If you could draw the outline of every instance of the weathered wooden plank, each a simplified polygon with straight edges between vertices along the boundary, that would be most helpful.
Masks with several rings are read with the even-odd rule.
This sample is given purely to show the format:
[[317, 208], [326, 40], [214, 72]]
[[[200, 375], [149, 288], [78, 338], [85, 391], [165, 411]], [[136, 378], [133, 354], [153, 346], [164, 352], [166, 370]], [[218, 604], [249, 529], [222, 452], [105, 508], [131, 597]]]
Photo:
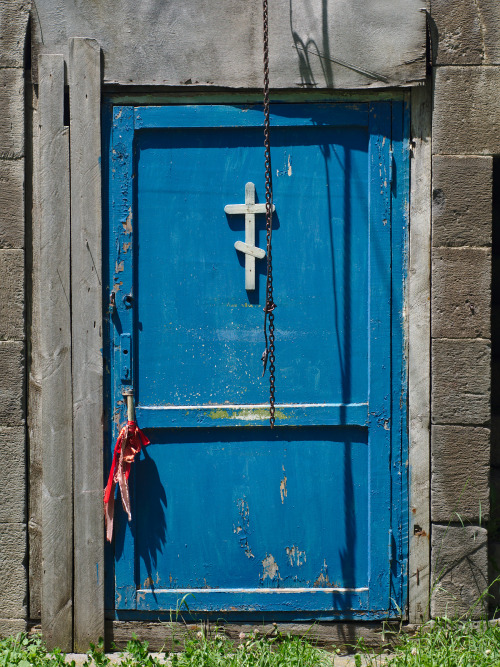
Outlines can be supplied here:
[[28, 370], [27, 424], [29, 447], [29, 512], [28, 525], [29, 565], [29, 619], [41, 619], [41, 589], [42, 571], [41, 518], [42, 452], [41, 429], [41, 373], [40, 344], [40, 224], [41, 220], [40, 207], [40, 167], [38, 97], [32, 86], [27, 86], [27, 108], [32, 110], [31, 123], [27, 124], [26, 200], [32, 200], [32, 206], [27, 208], [26, 235], [26, 273], [31, 276], [31, 290], [27, 290], [27, 334], [31, 347], [31, 358]]
[[412, 91], [411, 106], [411, 130], [413, 153], [411, 164], [410, 233], [410, 262], [408, 284], [408, 329], [410, 342], [408, 356], [409, 382], [409, 467], [410, 471], [409, 562], [409, 622], [419, 623], [427, 620], [429, 611], [430, 581], [430, 504], [430, 348], [430, 270], [431, 248], [431, 100], [428, 88], [417, 88]]
[[84, 651], [104, 633], [104, 545], [103, 522], [103, 418], [102, 385], [103, 371], [102, 352], [101, 237], [100, 105], [101, 66], [99, 46], [95, 40], [75, 37], [70, 43], [71, 204], [72, 302], [74, 455], [74, 638], [75, 650]]
[[42, 55], [39, 59], [40, 178], [41, 212], [40, 241], [40, 309], [43, 315], [40, 322], [41, 394], [42, 486], [42, 628], [45, 639], [50, 648], [58, 646], [66, 651], [72, 649], [72, 521], [73, 515], [72, 492], [72, 435], [70, 293], [70, 201], [69, 178], [69, 136], [63, 120], [64, 98], [64, 59], [62, 55]]
[[[262, 636], [275, 637], [279, 632], [283, 635], [304, 636], [318, 647], [331, 650], [336, 648], [349, 653], [361, 638], [367, 647], [379, 647], [388, 645], [397, 640], [397, 630], [409, 632], [415, 631], [415, 626], [405, 626], [401, 628], [399, 624], [350, 622], [346, 623], [339, 622], [267, 623], [259, 622], [251, 623], [226, 623], [222, 621], [201, 621], [197, 623], [183, 622], [180, 617], [177, 621], [106, 621], [106, 645], [109, 649], [113, 643], [119, 649], [125, 648], [133, 633], [142, 641], [148, 641], [150, 651], [157, 650], [178, 651], [183, 649], [184, 641], [191, 638], [201, 631], [210, 636], [219, 631], [237, 643], [246, 640], [247, 635], [253, 635], [255, 630]], [[245, 634], [245, 639], [240, 636], [241, 633]]]

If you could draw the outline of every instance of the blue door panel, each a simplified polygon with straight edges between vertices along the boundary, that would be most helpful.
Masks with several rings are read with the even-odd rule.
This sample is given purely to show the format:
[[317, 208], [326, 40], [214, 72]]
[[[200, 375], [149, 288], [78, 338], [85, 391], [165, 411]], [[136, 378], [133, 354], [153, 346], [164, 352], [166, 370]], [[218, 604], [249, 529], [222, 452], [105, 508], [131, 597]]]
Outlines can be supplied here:
[[[400, 102], [368, 104], [276, 104], [272, 111], [272, 162], [274, 183], [273, 258], [276, 309], [276, 429], [268, 428], [268, 376], [262, 378], [263, 312], [266, 260], [256, 259], [256, 290], [245, 291], [245, 259], [233, 244], [245, 239], [245, 217], [224, 213], [226, 204], [243, 204], [246, 183], [254, 182], [257, 202], [264, 201], [262, 112], [260, 108], [231, 106], [109, 107], [109, 289], [116, 294], [109, 320], [110, 447], [125, 414], [121, 390], [134, 386], [138, 421], [152, 442], [134, 465], [131, 480], [133, 519], [130, 524], [117, 502], [114, 547], [115, 613], [168, 613], [188, 593], [192, 612], [218, 614], [271, 613], [294, 618], [378, 618], [394, 616], [404, 603], [406, 521], [404, 459], [403, 271], [407, 196], [406, 110]], [[255, 245], [265, 249], [265, 216], [257, 214]]]
[[[138, 404], [143, 405], [188, 405], [234, 403], [262, 403], [265, 380], [261, 379], [262, 319], [265, 261], [256, 261], [260, 282], [256, 292], [244, 292], [244, 259], [234, 248], [234, 243], [244, 235], [244, 216], [226, 216], [224, 204], [242, 202], [247, 181], [255, 182], [257, 198], [264, 199], [261, 127], [243, 129], [209, 128], [140, 133], [135, 146], [137, 189], [141, 192], [137, 209], [138, 274], [137, 313], [139, 325], [136, 356]], [[343, 285], [350, 283], [350, 302], [366, 303], [368, 246], [367, 129], [304, 127], [299, 136], [295, 127], [277, 128], [273, 133], [273, 147], [277, 155], [274, 184], [276, 245], [273, 255], [276, 297], [280, 310], [277, 320], [279, 401], [285, 403], [367, 403], [367, 309], [347, 307]], [[265, 248], [265, 215], [257, 216], [256, 245]], [[350, 172], [353, 192], [345, 191], [343, 173]], [[158, 174], [159, 164], [167, 167]]]

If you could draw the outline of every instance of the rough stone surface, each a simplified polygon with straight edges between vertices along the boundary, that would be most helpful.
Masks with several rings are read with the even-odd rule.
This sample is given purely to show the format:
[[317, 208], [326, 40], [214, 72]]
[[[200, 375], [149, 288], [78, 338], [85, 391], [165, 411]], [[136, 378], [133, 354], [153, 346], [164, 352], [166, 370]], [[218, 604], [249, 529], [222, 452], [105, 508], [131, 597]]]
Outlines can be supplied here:
[[0, 618], [0, 637], [3, 638], [13, 635], [17, 635], [18, 633], [26, 631], [27, 627], [27, 623], [25, 619]]
[[11, 426], [22, 425], [24, 422], [24, 366], [25, 362], [24, 347], [24, 343], [17, 341], [0, 341], [0, 376], [3, 380], [0, 384], [0, 423], [5, 426]]
[[432, 216], [432, 241], [434, 246], [490, 246], [492, 241], [492, 158], [479, 156], [434, 156], [432, 177], [433, 189]]
[[4, 67], [22, 67], [24, 62], [24, 46], [31, 2], [24, 0], [11, 0], [0, 3], [0, 64]]
[[0, 248], [24, 248], [24, 159], [17, 160], [0, 160]]
[[498, 64], [500, 60], [500, 4], [494, 0], [463, 0], [452, 2], [448, 0], [432, 0], [432, 16], [438, 38], [436, 57], [437, 64], [471, 65], [490, 64]]
[[490, 503], [489, 484], [490, 450], [490, 431], [486, 428], [462, 426], [439, 426], [433, 425], [431, 431], [431, 462], [432, 467], [431, 484], [431, 520], [438, 523], [457, 522], [459, 519], [478, 522], [488, 519]]
[[0, 158], [18, 158], [23, 156], [24, 152], [24, 73], [22, 69], [7, 68], [3, 69], [0, 68], [0, 107], [3, 111], [0, 115]]
[[490, 307], [491, 297], [491, 248], [439, 248], [432, 251], [432, 336], [436, 338], [491, 338], [491, 311]]
[[478, 600], [487, 587], [488, 564], [487, 559], [487, 529], [475, 526], [465, 526], [433, 525], [431, 542], [433, 581], [431, 603], [431, 613], [433, 617], [445, 615], [451, 617], [465, 614], [475, 619], [484, 615], [486, 602]]
[[432, 361], [433, 375], [431, 400], [432, 422], [439, 424], [460, 424], [481, 425], [488, 424], [490, 419], [490, 368], [491, 346], [488, 340], [461, 340], [439, 339], [432, 342]]
[[0, 250], [0, 274], [1, 278], [0, 287], [0, 339], [4, 340], [15, 339], [22, 339], [24, 335], [24, 250]]
[[27, 573], [25, 567], [27, 540], [26, 539], [26, 526], [22, 524], [13, 524], [0, 524], [0, 570], [2, 574], [1, 605], [1, 614], [7, 618], [24, 618], [26, 614], [27, 594]]
[[440, 154], [466, 155], [471, 154], [500, 154], [500, 96], [494, 93], [500, 89], [500, 66], [487, 67], [471, 66], [469, 67], [440, 67], [436, 69], [435, 82], [433, 125], [433, 153]]
[[[33, 12], [35, 51], [67, 54], [68, 39], [75, 36], [90, 37], [98, 41], [104, 53], [103, 70], [104, 81], [135, 85], [218, 86], [237, 88], [259, 88], [262, 84], [262, 3], [258, 0], [157, 0], [122, 0], [117, 4], [76, 0], [36, 0], [37, 12]], [[334, 1], [312, 0], [291, 3], [287, 0], [274, 0], [269, 6], [270, 57], [270, 81], [273, 88], [377, 88], [423, 81], [425, 77], [426, 18], [420, 3], [413, 0], [338, 0]]]
[[0, 450], [2, 454], [2, 465], [0, 471], [0, 523], [17, 522], [26, 522], [26, 482], [25, 478], [26, 464], [25, 439], [25, 431], [23, 427], [0, 427]]

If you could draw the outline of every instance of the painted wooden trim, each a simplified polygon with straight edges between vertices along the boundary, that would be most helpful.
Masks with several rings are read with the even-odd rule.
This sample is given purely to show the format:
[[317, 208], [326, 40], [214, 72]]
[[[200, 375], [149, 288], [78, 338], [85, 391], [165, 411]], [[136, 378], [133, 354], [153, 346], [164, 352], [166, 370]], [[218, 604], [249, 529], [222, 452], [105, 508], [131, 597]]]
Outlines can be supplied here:
[[414, 623], [426, 622], [429, 615], [430, 583], [430, 370], [430, 284], [431, 230], [431, 168], [432, 164], [431, 135], [431, 96], [429, 87], [413, 88], [411, 95], [411, 128], [412, 146], [410, 208], [410, 253], [408, 283], [408, 335], [409, 339], [408, 358], [409, 380], [409, 467], [410, 481], [409, 546], [409, 622]]
[[[180, 104], [185, 105], [200, 104], [200, 98], [204, 99], [202, 104], [223, 104], [262, 105], [262, 93], [249, 91], [222, 91], [216, 92], [206, 89], [199, 89], [195, 92], [184, 89], [148, 91], [140, 95], [140, 105], [165, 105]], [[387, 91], [373, 90], [360, 90], [352, 91], [328, 90], [277, 91], [273, 91], [273, 103], [295, 103], [300, 99], [300, 103], [313, 103], [318, 102], [371, 103], [377, 101], [387, 101], [390, 96], [391, 101], [402, 101], [408, 93], [404, 88], [392, 90], [389, 96]], [[138, 93], [126, 93], [122, 91], [117, 91], [103, 95], [104, 104], [119, 106], [134, 106], [138, 104]]]
[[[369, 311], [369, 451], [384, 452], [384, 460], [375, 461], [370, 453], [369, 476], [370, 517], [377, 517], [377, 523], [371, 522], [368, 528], [370, 549], [378, 551], [381, 560], [387, 554], [387, 566], [379, 571], [369, 571], [370, 602], [370, 610], [387, 609], [385, 617], [390, 617], [393, 608], [391, 584], [392, 534], [391, 513], [388, 508], [391, 473], [390, 461], [391, 453], [391, 390], [392, 385], [391, 364], [398, 361], [391, 356], [392, 333], [388, 315], [391, 311], [391, 253], [376, 254], [377, 247], [391, 248], [391, 184], [389, 171], [391, 165], [390, 142], [387, 137], [391, 130], [392, 102], [370, 104], [369, 145], [370, 198], [369, 203], [369, 288], [370, 292]], [[376, 428], [383, 423], [389, 428]]]
[[[136, 415], [141, 428], [214, 427], [252, 426], [257, 425], [267, 426], [269, 419], [269, 404], [249, 405], [221, 405], [180, 406], [164, 407], [136, 406]], [[369, 422], [368, 403], [358, 404], [276, 404], [276, 422], [281, 426], [350, 426], [367, 427]]]
[[64, 652], [72, 650], [73, 628], [72, 618], [73, 562], [72, 423], [71, 340], [70, 285], [70, 197], [69, 174], [69, 133], [63, 122], [64, 99], [64, 59], [62, 55], [40, 55], [39, 60], [40, 196], [41, 223], [40, 228], [40, 313], [41, 400], [42, 486], [42, 632], [49, 649], [59, 646]]
[[[211, 111], [211, 119], [209, 123], [204, 112], [204, 105], [195, 104], [188, 106], [142, 106], [134, 108], [134, 130], [162, 128], [199, 128], [216, 126], [221, 127], [263, 127], [264, 122], [261, 105], [241, 106], [222, 105], [213, 107]], [[367, 126], [369, 121], [368, 116], [369, 106], [365, 103], [331, 103], [325, 102], [324, 106], [316, 111], [315, 123], [321, 126], [344, 126], [348, 127], [357, 126]], [[290, 118], [287, 114], [288, 105], [273, 103], [270, 113], [270, 122], [272, 127], [290, 127], [309, 126], [311, 121], [305, 110], [302, 118], [296, 116]]]
[[101, 52], [98, 43], [93, 39], [73, 38], [69, 45], [71, 168], [71, 230], [72, 286], [73, 382], [74, 447], [74, 645], [76, 651], [86, 651], [90, 642], [96, 642], [104, 633], [104, 557], [103, 502], [103, 398], [101, 244], [102, 227], [101, 216], [101, 138], [100, 130]]
[[[136, 591], [136, 599], [133, 608], [139, 611], [149, 611], [153, 606], [173, 610], [177, 609], [180, 599], [185, 599], [190, 611], [194, 613], [214, 613], [222, 615], [254, 612], [257, 621], [259, 613], [278, 613], [288, 612], [292, 609], [299, 610], [297, 615], [307, 620], [309, 613], [322, 612], [321, 617], [332, 620], [338, 619], [355, 620], [357, 615], [355, 609], [367, 608], [369, 601], [369, 591], [367, 587], [349, 589], [343, 588], [323, 588], [223, 589], [140, 589]], [[371, 609], [370, 618], [387, 618], [387, 610]], [[314, 616], [309, 616], [310, 620], [314, 621]]]

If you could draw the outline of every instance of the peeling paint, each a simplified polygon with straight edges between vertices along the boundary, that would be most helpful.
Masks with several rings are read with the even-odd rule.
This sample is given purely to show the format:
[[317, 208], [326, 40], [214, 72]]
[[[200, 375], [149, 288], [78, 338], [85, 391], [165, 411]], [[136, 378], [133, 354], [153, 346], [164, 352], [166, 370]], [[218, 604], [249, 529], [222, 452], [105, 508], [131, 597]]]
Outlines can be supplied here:
[[229, 414], [227, 410], [219, 409], [215, 410], [213, 410], [207, 415], [212, 419], [228, 419], [230, 418]]
[[263, 573], [262, 578], [263, 582], [267, 577], [272, 580], [276, 578], [280, 579], [279, 573], [279, 569], [277, 564], [271, 553], [262, 561], [263, 569]]
[[246, 538], [245, 539], [245, 540], [241, 542], [240, 543], [241, 548], [243, 548], [245, 552], [246, 557], [250, 559], [251, 559], [255, 558], [254, 554], [253, 554]]
[[240, 498], [235, 502], [237, 502], [238, 512], [240, 516], [240, 521], [237, 525], [233, 524], [233, 533], [238, 535], [243, 532], [243, 535], [240, 539], [240, 546], [245, 549], [246, 542], [246, 538], [245, 536], [250, 534], [250, 525], [249, 514], [250, 516], [249, 506], [245, 498]]
[[288, 158], [288, 168], [287, 173], [289, 177], [292, 175], [292, 168], [291, 159], [291, 155], [289, 155]]
[[[232, 410], [230, 413], [228, 410], [220, 408], [212, 410], [208, 414], [208, 418], [215, 420], [222, 420], [226, 419], [231, 420], [237, 420], [252, 421], [263, 420], [265, 421], [269, 419], [269, 410], [268, 406], [263, 408], [255, 408]], [[283, 420], [287, 419], [286, 413], [277, 409], [275, 412], [275, 420]]]
[[286, 550], [290, 565], [290, 566], [294, 566], [299, 567], [306, 563], [306, 555], [305, 551], [300, 550], [295, 544], [291, 547], [286, 547]]
[[124, 242], [122, 248], [123, 252], [126, 253], [127, 253], [132, 244], [130, 243], [132, 242]]
[[113, 412], [113, 421], [117, 427], [119, 427], [120, 421], [121, 409], [119, 408], [115, 408]]
[[238, 509], [243, 525], [243, 530], [247, 530], [249, 527], [249, 506], [245, 499], [238, 499], [237, 504], [238, 502]]
[[122, 222], [123, 227], [126, 234], [131, 234], [132, 232], [132, 209], [133, 208], [129, 207], [129, 211], [126, 220]]
[[320, 574], [314, 582], [314, 587], [321, 588], [331, 587], [334, 585], [330, 581], [328, 575], [328, 567], [325, 559]]
[[120, 262], [116, 262], [115, 265], [115, 274], [119, 273], [124, 271], [124, 262], [122, 261]]
[[[287, 496], [287, 478], [284, 474], [283, 478], [280, 483], [280, 492], [281, 500], [282, 504], [284, 504], [284, 500]], [[284, 473], [285, 471], [284, 465], [282, 468]]]

